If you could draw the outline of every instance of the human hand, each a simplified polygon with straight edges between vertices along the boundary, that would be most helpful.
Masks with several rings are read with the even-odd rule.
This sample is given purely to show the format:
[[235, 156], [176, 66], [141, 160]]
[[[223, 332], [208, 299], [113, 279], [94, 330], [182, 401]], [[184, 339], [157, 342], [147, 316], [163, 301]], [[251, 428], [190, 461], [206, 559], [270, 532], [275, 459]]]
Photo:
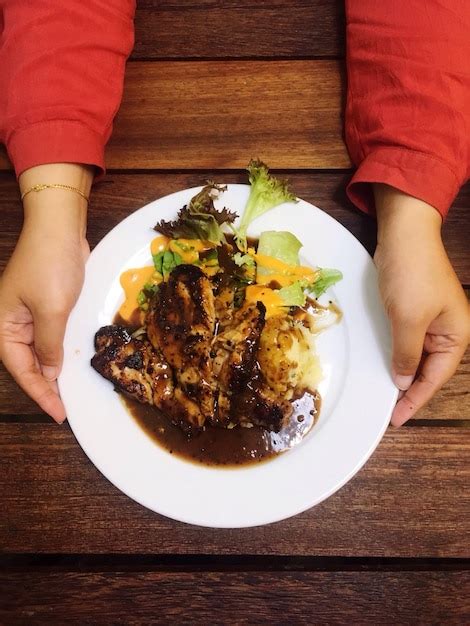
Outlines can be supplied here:
[[[54, 189], [29, 194], [25, 198], [25, 216], [23, 228], [14, 252], [0, 280], [0, 358], [15, 380], [42, 409], [60, 423], [66, 418], [65, 409], [59, 396], [56, 380], [62, 366], [63, 350], [62, 346], [67, 319], [80, 293], [84, 277], [84, 265], [90, 250], [85, 238], [86, 220], [86, 201], [74, 192]], [[39, 182], [58, 182], [76, 186], [89, 192], [92, 176], [92, 171], [81, 166], [61, 164], [30, 169], [19, 183], [24, 190]]]
[[445, 251], [441, 238], [441, 217], [433, 207], [386, 185], [374, 185], [378, 225], [378, 244], [374, 258], [379, 274], [379, 287], [386, 312], [390, 319], [393, 343], [392, 372], [396, 386], [405, 392], [394, 409], [391, 420], [393, 426], [401, 426], [426, 404], [454, 373], [465, 351], [470, 339], [470, 318], [469, 303]]

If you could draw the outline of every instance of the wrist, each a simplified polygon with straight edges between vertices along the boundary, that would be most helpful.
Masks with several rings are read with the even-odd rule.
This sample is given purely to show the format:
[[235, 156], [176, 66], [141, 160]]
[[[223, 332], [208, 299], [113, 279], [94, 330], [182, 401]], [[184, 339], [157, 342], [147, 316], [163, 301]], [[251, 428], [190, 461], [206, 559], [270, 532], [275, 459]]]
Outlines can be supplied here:
[[373, 184], [378, 227], [378, 244], [390, 240], [394, 241], [413, 240], [441, 240], [441, 233], [442, 219], [439, 213], [435, 208], [423, 201], [408, 195], [392, 187], [382, 184]]
[[62, 184], [77, 188], [85, 195], [89, 195], [93, 179], [93, 168], [87, 165], [72, 163], [50, 163], [36, 166], [22, 172], [18, 180], [21, 194], [37, 184]]
[[[53, 184], [64, 185], [73, 189], [61, 188], [47, 188], [37, 192], [33, 191], [27, 194], [23, 201], [25, 222], [24, 227], [27, 231], [29, 227], [49, 233], [54, 236], [71, 235], [84, 238], [86, 230], [87, 201], [83, 196], [89, 197], [93, 176], [93, 169], [86, 165], [63, 163], [40, 165], [29, 169], [22, 173], [19, 179], [20, 193], [22, 194], [38, 184]], [[73, 190], [75, 189], [80, 191], [82, 195]]]

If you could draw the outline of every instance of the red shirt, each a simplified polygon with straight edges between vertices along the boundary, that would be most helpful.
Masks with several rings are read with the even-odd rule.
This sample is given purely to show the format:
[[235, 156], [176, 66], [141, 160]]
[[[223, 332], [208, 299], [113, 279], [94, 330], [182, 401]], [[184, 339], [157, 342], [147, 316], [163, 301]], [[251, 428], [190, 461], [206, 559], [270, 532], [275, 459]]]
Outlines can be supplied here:
[[[432, 205], [445, 215], [459, 188], [470, 175], [470, 0], [346, 0], [347, 34], [348, 96], [346, 115], [346, 140], [352, 160], [358, 167], [348, 188], [349, 197], [361, 210], [374, 211], [370, 182], [387, 183]], [[0, 138], [6, 145], [17, 174], [35, 165], [54, 162], [76, 162], [92, 164], [104, 171], [104, 147], [112, 132], [112, 122], [121, 100], [125, 62], [133, 46], [134, 0], [0, 0]]]

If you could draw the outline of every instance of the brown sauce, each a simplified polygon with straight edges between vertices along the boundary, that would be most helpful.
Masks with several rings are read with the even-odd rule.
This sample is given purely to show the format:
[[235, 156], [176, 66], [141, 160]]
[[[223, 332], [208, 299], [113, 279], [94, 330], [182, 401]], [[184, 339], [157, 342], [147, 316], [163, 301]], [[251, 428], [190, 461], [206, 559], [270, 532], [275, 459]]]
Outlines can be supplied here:
[[136, 308], [134, 312], [131, 316], [129, 320], [126, 320], [117, 312], [113, 319], [113, 324], [114, 324], [126, 327], [131, 333], [137, 330], [141, 326], [140, 317], [140, 310]]
[[293, 447], [301, 441], [314, 425], [319, 413], [321, 400], [318, 394], [314, 396], [307, 393], [294, 403], [294, 410], [288, 425], [277, 433], [255, 426], [248, 428], [237, 426], [231, 429], [218, 428], [213, 426], [206, 426], [201, 432], [190, 437], [174, 424], [160, 411], [154, 407], [141, 404], [127, 397], [122, 397], [124, 404], [139, 425], [150, 438], [170, 453], [196, 463], [213, 466], [237, 466], [258, 463], [268, 460]]

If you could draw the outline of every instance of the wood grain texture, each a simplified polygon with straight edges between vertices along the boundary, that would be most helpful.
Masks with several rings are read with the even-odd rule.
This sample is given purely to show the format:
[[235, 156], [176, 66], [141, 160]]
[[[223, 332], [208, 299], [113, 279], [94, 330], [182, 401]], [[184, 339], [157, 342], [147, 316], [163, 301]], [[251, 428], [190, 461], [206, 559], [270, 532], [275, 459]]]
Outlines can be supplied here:
[[138, 59], [236, 58], [259, 57], [319, 57], [344, 56], [344, 0], [258, 0], [255, 4], [250, 0], [166, 0], [138, 0], [135, 22], [135, 48], [131, 58]]
[[175, 522], [151, 512], [132, 501], [110, 484], [86, 458], [67, 426], [0, 424], [0, 498], [4, 512], [0, 520], [0, 545], [5, 553], [37, 553], [233, 554], [392, 557], [469, 557], [470, 506], [468, 457], [470, 449], [470, 430], [446, 428], [409, 428], [388, 431], [379, 447], [364, 468], [340, 491], [316, 507], [292, 519], [269, 526], [242, 530], [210, 530]]
[[[207, 171], [191, 173], [125, 174], [110, 173], [104, 181], [95, 186], [89, 216], [89, 238], [92, 248], [110, 230], [130, 213], [156, 198], [181, 189], [198, 185], [209, 177], [226, 182], [246, 182], [246, 177], [244, 172], [223, 172]], [[346, 183], [350, 176], [350, 172], [317, 172], [301, 173], [285, 172], [299, 196], [319, 206], [351, 231], [366, 247], [372, 253], [375, 246], [375, 225], [374, 221], [355, 210], [347, 199], [344, 190]], [[450, 256], [459, 277], [463, 283], [470, 285], [470, 256], [468, 248], [468, 239], [470, 235], [470, 183], [462, 189], [444, 226], [444, 240]], [[417, 417], [421, 418], [454, 419], [470, 419], [470, 357], [468, 352], [456, 374], [446, 386]], [[16, 184], [11, 174], [0, 174], [0, 191], [2, 198], [2, 210], [0, 214], [0, 272], [3, 268], [12, 252], [21, 227], [22, 211]], [[0, 365], [0, 414], [37, 414], [39, 410], [16, 386]]]
[[470, 618], [470, 574], [463, 572], [351, 572], [228, 573], [214, 572], [194, 573], [54, 573], [28, 572], [26, 586], [24, 574], [0, 574], [0, 586], [3, 590], [4, 600], [0, 613], [0, 620], [6, 624], [50, 624], [53, 615], [54, 623], [81, 624], [167, 624], [175, 619], [177, 624], [230, 624], [235, 626], [253, 624], [371, 624], [465, 624]]
[[[335, 61], [281, 61], [263, 62], [234, 61], [230, 62], [141, 62], [128, 64], [123, 103], [116, 119], [114, 132], [107, 151], [106, 164], [111, 169], [243, 168], [252, 156], [259, 156], [275, 168], [343, 168], [351, 165], [342, 137], [342, 89], [344, 84], [340, 63]], [[3, 151], [0, 155], [0, 168], [10, 167]]]

